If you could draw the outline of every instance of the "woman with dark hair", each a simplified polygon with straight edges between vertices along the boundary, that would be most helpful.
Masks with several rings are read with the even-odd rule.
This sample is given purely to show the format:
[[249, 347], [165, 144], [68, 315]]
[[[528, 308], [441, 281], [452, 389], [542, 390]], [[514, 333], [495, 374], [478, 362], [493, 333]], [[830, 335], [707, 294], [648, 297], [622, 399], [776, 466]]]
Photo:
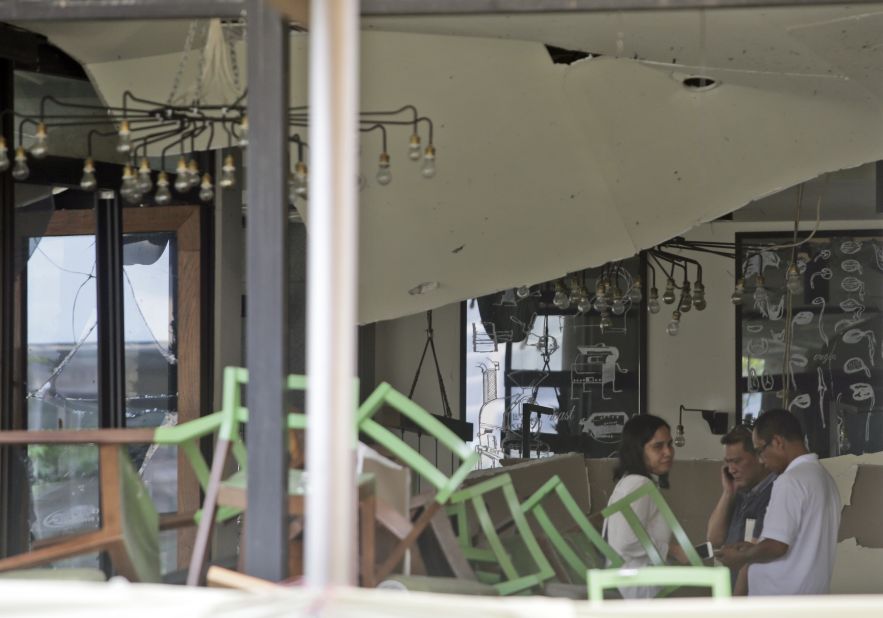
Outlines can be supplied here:
[[[619, 461], [614, 473], [616, 484], [607, 504], [613, 504], [648, 483], [656, 483], [663, 488], [668, 486], [667, 478], [674, 459], [674, 451], [670, 427], [664, 419], [650, 415], [635, 415], [624, 425], [619, 452]], [[640, 568], [650, 564], [649, 557], [622, 514], [617, 513], [604, 521], [604, 533], [608, 542], [624, 559], [623, 568]], [[632, 507], [662, 557], [670, 555], [680, 562], [685, 563], [685, 557], [679, 546], [671, 544], [671, 530], [654, 503], [648, 495], [632, 503]], [[654, 587], [632, 587], [621, 589], [622, 596], [629, 598], [647, 598], [655, 596], [659, 590]]]

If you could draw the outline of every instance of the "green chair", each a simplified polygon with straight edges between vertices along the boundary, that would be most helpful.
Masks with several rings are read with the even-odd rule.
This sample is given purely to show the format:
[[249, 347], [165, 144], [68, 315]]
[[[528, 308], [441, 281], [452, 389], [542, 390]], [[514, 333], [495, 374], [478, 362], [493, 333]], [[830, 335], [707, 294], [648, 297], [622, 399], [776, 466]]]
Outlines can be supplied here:
[[[663, 567], [666, 563], [666, 557], [660, 555], [658, 550], [638, 517], [632, 507], [635, 502], [645, 497], [649, 497], [655, 505], [672, 532], [676, 540], [681, 547], [692, 568], [704, 568], [704, 564], [677, 518], [654, 483], [646, 483], [639, 488], [603, 510], [602, 514], [606, 519], [617, 513], [622, 514], [647, 554], [653, 567]], [[679, 586], [673, 585], [661, 590], [657, 597], [666, 597]]]
[[646, 483], [639, 488], [603, 510], [602, 514], [606, 519], [617, 513], [621, 513], [624, 517], [649, 557], [651, 564], [658, 566], [665, 566], [665, 557], [661, 556], [632, 507], [635, 502], [646, 496], [652, 500], [672, 532], [676, 540], [683, 550], [691, 565], [695, 567], [703, 566], [702, 560], [696, 551], [680, 523], [654, 483]]
[[[555, 475], [540, 487], [537, 491], [521, 504], [522, 514], [534, 517], [546, 537], [574, 575], [583, 581], [588, 568], [603, 567], [605, 564], [597, 564], [596, 558], [603, 558], [612, 567], [620, 567], [623, 563], [622, 558], [603, 538], [584, 514], [559, 476]], [[556, 495], [577, 527], [572, 534], [564, 535], [548, 516], [545, 506]]]
[[729, 598], [731, 594], [730, 571], [727, 567], [686, 566], [655, 566], [638, 569], [590, 569], [587, 574], [588, 597], [590, 601], [597, 602], [603, 600], [603, 589], [639, 586], [664, 586], [673, 588], [687, 586], [710, 587], [713, 598]]
[[[430, 484], [436, 490], [433, 500], [424, 506], [417, 517], [410, 522], [410, 529], [374, 573], [379, 581], [391, 573], [407, 551], [427, 527], [441, 507], [447, 503], [477, 463], [479, 455], [434, 416], [388, 384], [382, 382], [358, 409], [357, 422], [359, 431], [386, 449]], [[394, 433], [372, 418], [385, 405], [395, 409], [453, 453], [459, 461], [459, 465], [450, 476], [446, 475]]]
[[[206, 417], [176, 427], [168, 428], [166, 432], [157, 436], [157, 441], [162, 440], [183, 442], [185, 454], [190, 461], [203, 488], [205, 495], [187, 578], [187, 585], [195, 585], [204, 580], [208, 548], [215, 522], [224, 521], [242, 512], [244, 503], [219, 505], [222, 490], [226, 487], [239, 494], [244, 493], [247, 475], [247, 451], [240, 433], [240, 426], [248, 422], [248, 409], [242, 405], [242, 387], [248, 384], [249, 370], [239, 367], [225, 367], [222, 410]], [[207, 468], [198, 448], [198, 439], [215, 430], [217, 434], [211, 468]], [[302, 470], [289, 469], [288, 494], [302, 497], [304, 492]], [[306, 414], [289, 413], [285, 419], [288, 430], [306, 429]], [[289, 390], [305, 390], [307, 381], [304, 375], [289, 375], [285, 386]], [[223, 478], [227, 457], [231, 449], [238, 468], [228, 479]]]
[[[554, 570], [541, 548], [529, 525], [519, 501], [510, 474], [504, 473], [457, 491], [452, 496], [447, 511], [455, 520], [460, 545], [466, 559], [475, 563], [493, 565], [499, 569], [499, 573], [477, 570], [480, 580], [494, 585], [502, 596], [523, 592], [538, 586], [555, 576]], [[502, 491], [505, 504], [517, 531], [518, 540], [527, 551], [530, 560], [522, 559], [517, 566], [512, 553], [507, 550], [488, 511], [485, 497], [489, 492]], [[477, 546], [470, 532], [467, 505], [471, 505], [488, 546], [487, 548]]]

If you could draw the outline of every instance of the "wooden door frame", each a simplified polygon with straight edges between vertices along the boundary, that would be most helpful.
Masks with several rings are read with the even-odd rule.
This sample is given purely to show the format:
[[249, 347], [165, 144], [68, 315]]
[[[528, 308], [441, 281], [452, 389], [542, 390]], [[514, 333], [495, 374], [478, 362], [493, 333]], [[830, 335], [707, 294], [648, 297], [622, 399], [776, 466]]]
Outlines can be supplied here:
[[[201, 347], [201, 338], [203, 313], [200, 308], [202, 279], [201, 272], [201, 223], [202, 209], [198, 206], [155, 206], [136, 208], [123, 208], [122, 215], [123, 234], [171, 232], [175, 233], [177, 260], [177, 283], [176, 348], [178, 424], [201, 417], [201, 379], [205, 360]], [[63, 236], [94, 235], [96, 231], [96, 214], [94, 209], [58, 210], [53, 213], [42, 236]], [[177, 470], [177, 497], [179, 513], [196, 512], [201, 505], [199, 484], [183, 453], [179, 452]], [[178, 530], [178, 564], [186, 566], [193, 548], [196, 532], [192, 529]], [[25, 276], [26, 270], [16, 276], [16, 307], [23, 307], [21, 278]], [[22, 315], [15, 321], [20, 324]], [[24, 334], [19, 337], [24, 344]]]

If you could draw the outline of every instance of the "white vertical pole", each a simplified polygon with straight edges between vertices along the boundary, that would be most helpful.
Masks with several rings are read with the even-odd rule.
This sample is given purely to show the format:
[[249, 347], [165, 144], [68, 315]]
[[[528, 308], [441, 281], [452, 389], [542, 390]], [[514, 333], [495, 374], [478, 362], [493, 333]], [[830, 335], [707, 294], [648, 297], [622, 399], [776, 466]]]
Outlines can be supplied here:
[[308, 494], [306, 504], [306, 542], [305, 571], [307, 584], [313, 588], [355, 584], [355, 527], [356, 495], [353, 446], [354, 404], [353, 378], [356, 371], [357, 270], [358, 240], [357, 179], [359, 7], [358, 0], [311, 0], [309, 87], [310, 119], [310, 212], [308, 232], [307, 322], [308, 416], [307, 447]]

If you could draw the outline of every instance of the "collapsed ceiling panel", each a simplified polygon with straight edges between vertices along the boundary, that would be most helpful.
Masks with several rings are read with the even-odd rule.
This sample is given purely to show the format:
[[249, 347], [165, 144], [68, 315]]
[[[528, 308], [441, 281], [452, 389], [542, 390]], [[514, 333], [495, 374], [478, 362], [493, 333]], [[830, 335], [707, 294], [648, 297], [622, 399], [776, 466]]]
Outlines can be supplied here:
[[[368, 19], [362, 42], [362, 109], [393, 109], [410, 102], [434, 120], [439, 173], [427, 181], [406, 156], [407, 141], [391, 137], [393, 183], [383, 188], [373, 181], [379, 145], [363, 137], [361, 163], [368, 184], [360, 193], [360, 322], [394, 318], [499, 289], [551, 279], [571, 271], [626, 257], [761, 197], [822, 173], [883, 158], [883, 123], [880, 94], [883, 59], [875, 41], [880, 11], [866, 5], [858, 7], [691, 12], [396, 18]], [[46, 26], [43, 31], [75, 57], [91, 59], [86, 66], [104, 100], [115, 105], [126, 87], [162, 100], [171, 87], [180, 53], [168, 53], [169, 40], [161, 41], [152, 55], [146, 38], [157, 31], [133, 29], [134, 46], [146, 55], [117, 59], [110, 50], [76, 35], [77, 23]], [[292, 35], [292, 105], [306, 102], [307, 35]], [[543, 44], [603, 54], [567, 65], [553, 63]], [[697, 73], [718, 80], [717, 88], [686, 89], [682, 80]], [[418, 296], [408, 292], [423, 282], [436, 288]], [[843, 49], [843, 29], [851, 44]], [[240, 67], [246, 67], [240, 42]]]

